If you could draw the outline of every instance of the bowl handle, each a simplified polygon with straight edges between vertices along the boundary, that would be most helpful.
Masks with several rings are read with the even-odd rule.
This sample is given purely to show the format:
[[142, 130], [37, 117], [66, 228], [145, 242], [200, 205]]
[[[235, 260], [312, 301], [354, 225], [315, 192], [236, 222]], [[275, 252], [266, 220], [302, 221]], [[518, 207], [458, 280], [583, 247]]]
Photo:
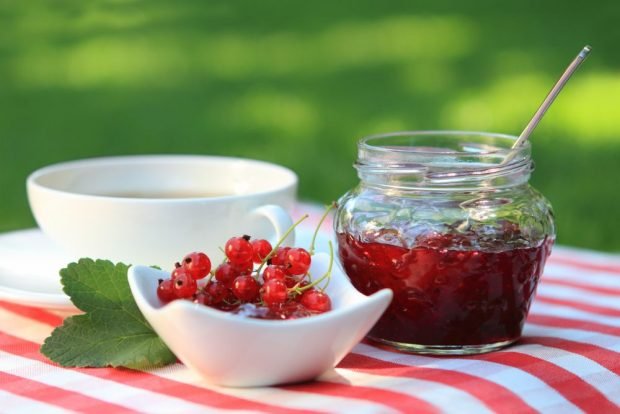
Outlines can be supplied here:
[[[280, 206], [271, 204], [269, 205], [265, 205], [257, 208], [252, 211], [252, 216], [257, 217], [266, 218], [272, 225], [275, 231], [275, 237], [276, 241], [282, 238], [287, 230], [292, 226], [293, 222], [291, 216], [285, 209]], [[289, 246], [293, 246], [295, 241], [295, 232], [291, 231], [281, 245]]]

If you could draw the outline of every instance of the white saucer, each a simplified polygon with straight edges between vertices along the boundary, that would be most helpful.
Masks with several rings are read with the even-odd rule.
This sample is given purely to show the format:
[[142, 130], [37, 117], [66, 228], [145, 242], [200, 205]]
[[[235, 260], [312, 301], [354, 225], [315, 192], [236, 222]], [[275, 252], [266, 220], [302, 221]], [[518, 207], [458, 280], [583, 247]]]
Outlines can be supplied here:
[[[76, 260], [58, 247], [37, 228], [33, 228], [0, 234], [0, 300], [35, 307], [62, 310], [75, 310], [76, 308], [61, 288], [59, 271], [69, 263]], [[297, 227], [295, 245], [305, 247], [309, 246], [314, 229], [301, 227]], [[328, 235], [319, 233], [316, 243], [316, 251], [328, 252]]]
[[59, 270], [72, 261], [69, 256], [57, 247], [38, 229], [29, 229], [0, 234], [0, 300], [17, 303], [30, 306], [54, 309], [74, 310], [75, 308], [68, 296], [63, 293], [60, 281]]

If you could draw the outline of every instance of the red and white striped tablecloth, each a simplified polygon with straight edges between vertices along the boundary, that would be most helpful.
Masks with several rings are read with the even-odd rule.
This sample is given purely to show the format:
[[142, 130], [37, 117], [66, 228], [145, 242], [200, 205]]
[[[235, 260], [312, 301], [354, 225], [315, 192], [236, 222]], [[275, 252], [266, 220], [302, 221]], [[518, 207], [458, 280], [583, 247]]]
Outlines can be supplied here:
[[[145, 371], [122, 369], [64, 369], [50, 362], [39, 353], [39, 346], [64, 317], [57, 312], [0, 301], [0, 413], [120, 412], [177, 413], [204, 412], [346, 413], [441, 412], [468, 413], [502, 412], [519, 413], [535, 412], [566, 413], [577, 412], [620, 413], [620, 256], [556, 246], [549, 260], [520, 343], [501, 351], [477, 356], [459, 357], [430, 357], [391, 352], [366, 343], [358, 344], [336, 369], [313, 382], [275, 387], [239, 389], [218, 387], [203, 381], [181, 364]], [[310, 207], [312, 215], [304, 226], [313, 226], [321, 212]], [[322, 230], [330, 232], [328, 223]]]

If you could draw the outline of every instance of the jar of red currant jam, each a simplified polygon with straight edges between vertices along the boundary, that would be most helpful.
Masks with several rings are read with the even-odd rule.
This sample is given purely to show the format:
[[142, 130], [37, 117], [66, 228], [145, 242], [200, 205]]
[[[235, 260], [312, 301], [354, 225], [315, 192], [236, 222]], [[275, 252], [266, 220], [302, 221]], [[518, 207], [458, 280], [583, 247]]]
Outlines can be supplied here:
[[516, 137], [498, 134], [449, 131], [402, 132], [366, 137], [359, 142], [356, 167], [361, 182], [339, 200], [335, 223], [339, 258], [353, 285], [365, 295], [384, 288], [391, 288], [395, 296], [389, 308], [369, 333], [370, 339], [391, 347], [410, 352], [436, 354], [472, 354], [493, 351], [519, 340], [539, 278], [555, 238], [553, 216], [550, 203], [527, 183], [533, 168], [529, 142], [511, 152]]

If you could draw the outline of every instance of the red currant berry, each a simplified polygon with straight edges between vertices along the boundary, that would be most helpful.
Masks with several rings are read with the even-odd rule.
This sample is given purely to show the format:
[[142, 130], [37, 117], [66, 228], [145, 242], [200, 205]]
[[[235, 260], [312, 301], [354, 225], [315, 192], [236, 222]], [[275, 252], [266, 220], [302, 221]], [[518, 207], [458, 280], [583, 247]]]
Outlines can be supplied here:
[[261, 239], [256, 239], [251, 242], [253, 250], [253, 256], [252, 258], [254, 263], [261, 263], [267, 255], [271, 252], [272, 248], [271, 244], [267, 240]]
[[222, 263], [215, 271], [215, 279], [221, 283], [226, 286], [230, 286], [236, 277], [242, 274], [234, 266], [229, 263]]
[[286, 278], [286, 274], [282, 268], [278, 266], [270, 265], [268, 265], [263, 272], [262, 277], [263, 277], [263, 281], [266, 282], [273, 279], [276, 279], [284, 281]]
[[211, 295], [204, 291], [199, 291], [195, 296], [193, 302], [199, 304], [207, 306], [211, 306], [213, 303], [213, 299]]
[[270, 264], [272, 264], [278, 266], [284, 266], [286, 262], [286, 256], [288, 252], [291, 248], [289, 247], [279, 247], [275, 254], [271, 257]]
[[231, 293], [230, 294], [230, 289], [226, 287], [223, 283], [217, 282], [211, 282], [206, 285], [204, 289], [205, 293], [211, 297], [211, 303], [215, 305], [223, 302], [230, 297]]
[[300, 303], [307, 309], [312, 312], [318, 313], [322, 313], [331, 310], [331, 301], [328, 295], [321, 291], [310, 288], [301, 294]]
[[267, 306], [272, 307], [275, 305], [282, 304], [286, 301], [288, 296], [288, 292], [286, 284], [282, 280], [276, 279], [272, 279], [265, 282], [260, 291], [262, 300]]
[[157, 289], [157, 296], [162, 302], [167, 303], [177, 298], [174, 291], [173, 280], [171, 279], [165, 279], [167, 280], [160, 279]]
[[199, 252], [194, 252], [185, 256], [183, 260], [183, 267], [190, 276], [196, 280], [201, 279], [207, 276], [211, 270], [211, 262], [209, 258], [206, 254]]
[[174, 291], [177, 298], [191, 298], [196, 292], [197, 288], [197, 284], [196, 280], [191, 277], [186, 273], [181, 273], [177, 278], [173, 280]]
[[175, 268], [171, 273], [171, 279], [175, 279], [181, 275], [186, 273], [186, 269], [183, 267], [177, 262], [176, 264], [175, 262]]
[[225, 246], [225, 253], [229, 260], [232, 264], [241, 265], [251, 261], [254, 253], [251, 244], [249, 240], [249, 236], [245, 236], [243, 237], [234, 237], [228, 240]]
[[291, 288], [298, 284], [299, 282], [298, 278], [295, 276], [291, 276], [287, 275], [285, 282], [287, 286], [287, 287]]
[[301, 275], [305, 274], [309, 270], [311, 262], [311, 256], [305, 249], [301, 248], [291, 248], [286, 255], [285, 265], [286, 272], [290, 275]]
[[249, 275], [242, 275], [237, 277], [234, 281], [232, 288], [234, 295], [242, 302], [251, 302], [257, 299], [259, 294], [260, 285], [256, 279]]
[[238, 264], [231, 264], [235, 269], [238, 273], [239, 275], [244, 274], [251, 274], [253, 270], [254, 264], [252, 260], [248, 261], [249, 262]]

